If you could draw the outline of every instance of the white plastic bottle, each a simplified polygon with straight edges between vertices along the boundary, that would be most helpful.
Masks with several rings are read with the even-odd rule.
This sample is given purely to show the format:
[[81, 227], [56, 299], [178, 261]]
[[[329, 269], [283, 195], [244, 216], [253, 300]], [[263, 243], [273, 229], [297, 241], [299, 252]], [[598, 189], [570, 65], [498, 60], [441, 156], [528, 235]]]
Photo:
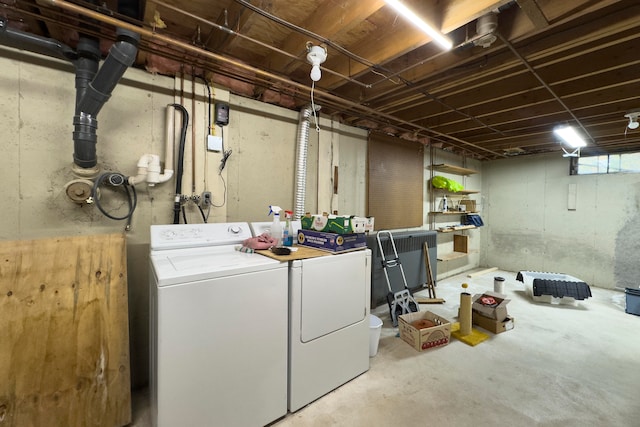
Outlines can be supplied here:
[[270, 206], [270, 214], [273, 213], [273, 220], [270, 229], [270, 236], [276, 240], [275, 246], [281, 246], [282, 242], [283, 229], [280, 220], [280, 214], [281, 208], [277, 206]]

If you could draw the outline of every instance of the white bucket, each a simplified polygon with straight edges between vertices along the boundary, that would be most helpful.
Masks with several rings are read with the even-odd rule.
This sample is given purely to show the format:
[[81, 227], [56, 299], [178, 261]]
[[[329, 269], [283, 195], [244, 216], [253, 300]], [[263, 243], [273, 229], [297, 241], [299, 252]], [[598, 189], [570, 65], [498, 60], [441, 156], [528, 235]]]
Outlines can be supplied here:
[[502, 277], [494, 277], [494, 292], [502, 294], [504, 294], [504, 285], [505, 279]]
[[370, 357], [376, 356], [378, 350], [378, 346], [381, 333], [381, 330], [383, 323], [381, 319], [374, 315], [370, 314], [369, 320], [370, 328], [370, 338], [369, 353]]

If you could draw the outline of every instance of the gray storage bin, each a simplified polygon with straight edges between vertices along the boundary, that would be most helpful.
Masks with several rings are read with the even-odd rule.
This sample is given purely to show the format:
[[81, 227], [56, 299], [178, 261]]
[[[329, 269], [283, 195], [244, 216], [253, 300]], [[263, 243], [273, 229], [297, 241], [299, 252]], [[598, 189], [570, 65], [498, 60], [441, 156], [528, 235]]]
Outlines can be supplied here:
[[639, 315], [640, 317], [640, 289], [629, 288], [625, 288], [626, 300], [626, 307], [625, 312], [630, 314]]

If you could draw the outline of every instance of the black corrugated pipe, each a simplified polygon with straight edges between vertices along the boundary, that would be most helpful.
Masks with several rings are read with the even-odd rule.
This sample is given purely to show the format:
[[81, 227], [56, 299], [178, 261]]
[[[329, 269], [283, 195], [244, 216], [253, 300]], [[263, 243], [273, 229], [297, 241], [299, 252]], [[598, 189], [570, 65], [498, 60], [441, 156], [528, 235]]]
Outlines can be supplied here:
[[73, 134], [74, 144], [74, 163], [83, 168], [91, 168], [97, 165], [96, 145], [97, 141], [97, 123], [96, 116], [110, 97], [113, 90], [125, 72], [133, 63], [136, 57], [139, 35], [126, 30], [117, 29], [118, 39], [111, 48], [105, 61], [93, 80], [86, 88], [82, 97], [79, 101], [76, 109], [77, 113], [74, 118], [74, 130]]
[[[94, 168], [97, 164], [96, 146], [97, 142], [97, 115], [101, 109], [110, 97], [113, 90], [126, 71], [135, 61], [140, 35], [131, 31], [118, 28], [116, 31], [117, 39], [110, 49], [108, 55], [103, 64], [97, 72], [90, 70], [93, 66], [92, 57], [95, 52], [95, 46], [88, 37], [84, 38], [83, 46], [86, 61], [82, 63], [78, 62], [76, 69], [76, 83], [77, 95], [73, 137], [74, 143], [74, 163], [83, 168]], [[118, 12], [138, 20], [139, 10], [139, 2], [136, 0], [120, 1], [118, 3]], [[91, 82], [85, 86], [84, 81], [93, 71], [95, 75]]]
[[118, 0], [117, 9], [119, 13], [133, 19], [140, 20], [142, 17], [142, 13], [140, 5], [140, 1], [136, 0]]
[[[74, 160], [77, 165], [87, 169], [95, 166], [95, 146], [97, 142], [97, 120], [93, 117], [82, 112], [80, 108], [80, 105], [85, 96], [90, 83], [93, 81], [99, 68], [99, 63], [101, 56], [99, 41], [96, 37], [90, 36], [81, 32], [79, 35], [79, 39], [77, 47], [78, 58], [75, 62], [75, 82], [76, 96], [73, 139], [74, 143]], [[90, 26], [84, 24], [81, 26], [90, 28]]]
[[85, 94], [80, 101], [78, 108], [80, 112], [95, 117], [110, 97], [113, 90], [129, 66], [131, 66], [135, 60], [137, 52], [137, 46], [139, 39], [139, 35], [130, 31], [122, 29], [117, 29], [117, 41], [112, 46], [106, 59], [93, 80], [88, 86]]
[[8, 19], [0, 16], [0, 42], [4, 45], [15, 48], [45, 55], [60, 59], [71, 60], [76, 60], [76, 52], [70, 47], [53, 39], [39, 36], [10, 28], [8, 24]]
[[[189, 117], [187, 110], [181, 104], [171, 104], [171, 106], [179, 110], [182, 114], [182, 122], [181, 133], [178, 151], [178, 156], [176, 176], [176, 187], [174, 205], [174, 224], [179, 224], [180, 220], [180, 213], [182, 190], [182, 182], [183, 168], [184, 154]], [[185, 222], [186, 224], [186, 217]]]
[[[98, 39], [81, 34], [76, 51], [54, 39], [46, 38], [9, 28], [7, 19], [0, 16], [0, 43], [14, 48], [72, 61], [76, 68], [76, 105], [74, 119], [74, 163], [82, 168], [89, 169], [97, 165], [96, 147], [97, 139], [97, 115], [110, 96], [112, 91], [126, 71], [135, 61], [140, 35], [130, 30], [116, 29], [117, 40], [111, 48], [103, 66], [98, 70], [101, 55]], [[140, 0], [118, 0], [119, 13], [135, 19], [140, 19]]]

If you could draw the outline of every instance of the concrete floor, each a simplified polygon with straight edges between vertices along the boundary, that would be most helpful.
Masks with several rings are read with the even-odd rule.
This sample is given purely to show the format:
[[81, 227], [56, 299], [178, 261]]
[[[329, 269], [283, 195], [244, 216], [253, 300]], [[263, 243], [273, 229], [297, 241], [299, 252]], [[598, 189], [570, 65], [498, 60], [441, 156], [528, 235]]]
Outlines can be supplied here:
[[[533, 302], [522, 284], [516, 281], [514, 272], [495, 271], [471, 279], [465, 274], [439, 281], [436, 296], [446, 299], [446, 304], [421, 305], [421, 310], [429, 310], [456, 322], [461, 284], [467, 282], [471, 295], [493, 289], [493, 276], [505, 277], [505, 292], [512, 301], [508, 304], [509, 313], [515, 320], [515, 329], [496, 335], [489, 334], [490, 339], [474, 347], [453, 339], [447, 346], [422, 352], [416, 351], [397, 336], [397, 327], [393, 329], [386, 305], [371, 310], [384, 321], [377, 355], [371, 359], [370, 370], [304, 408], [273, 423], [273, 427], [304, 426], [379, 426], [397, 425], [466, 426], [637, 426], [640, 419], [640, 316], [625, 314], [625, 293], [591, 287], [593, 297], [573, 305], [555, 305]], [[133, 427], [149, 427], [148, 391], [144, 390], [133, 395]]]

